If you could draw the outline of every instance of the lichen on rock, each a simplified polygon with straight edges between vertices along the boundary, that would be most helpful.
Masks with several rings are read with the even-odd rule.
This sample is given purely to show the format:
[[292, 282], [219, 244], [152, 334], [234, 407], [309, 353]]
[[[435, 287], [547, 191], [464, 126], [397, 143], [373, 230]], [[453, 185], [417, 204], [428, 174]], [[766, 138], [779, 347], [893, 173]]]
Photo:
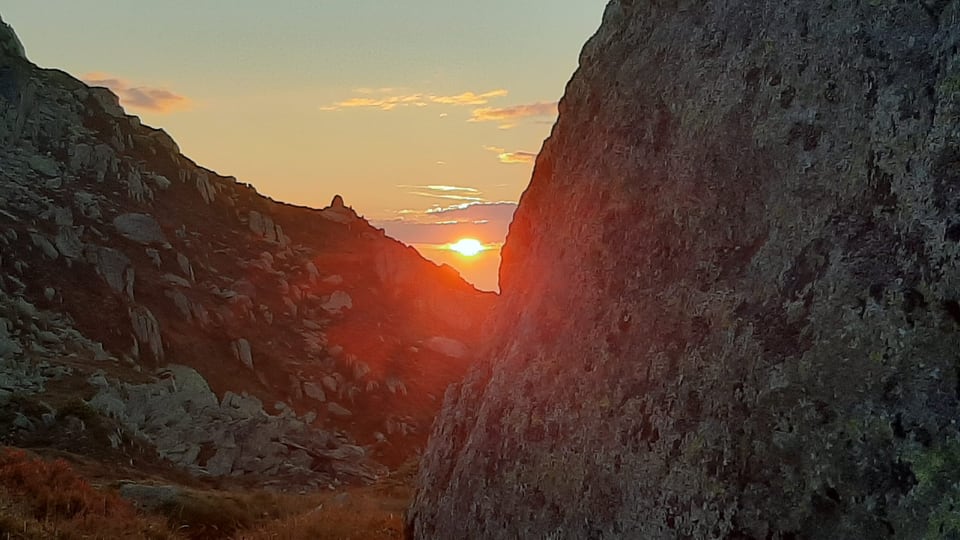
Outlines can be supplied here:
[[407, 519], [412, 538], [937, 538], [960, 534], [948, 501], [957, 501], [955, 463], [960, 412], [960, 113], [960, 2], [707, 1], [645, 2], [612, 1], [600, 29], [586, 45], [510, 229], [501, 270], [502, 299], [487, 334], [486, 359], [447, 395], [422, 464], [419, 491]]

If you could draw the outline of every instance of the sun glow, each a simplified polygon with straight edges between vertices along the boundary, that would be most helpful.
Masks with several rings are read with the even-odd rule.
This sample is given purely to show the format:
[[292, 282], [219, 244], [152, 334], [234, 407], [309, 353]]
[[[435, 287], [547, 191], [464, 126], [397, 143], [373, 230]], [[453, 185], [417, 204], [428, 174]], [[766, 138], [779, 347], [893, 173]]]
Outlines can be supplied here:
[[471, 257], [478, 254], [486, 249], [478, 240], [471, 238], [463, 238], [448, 246], [449, 249], [458, 253], [464, 256]]

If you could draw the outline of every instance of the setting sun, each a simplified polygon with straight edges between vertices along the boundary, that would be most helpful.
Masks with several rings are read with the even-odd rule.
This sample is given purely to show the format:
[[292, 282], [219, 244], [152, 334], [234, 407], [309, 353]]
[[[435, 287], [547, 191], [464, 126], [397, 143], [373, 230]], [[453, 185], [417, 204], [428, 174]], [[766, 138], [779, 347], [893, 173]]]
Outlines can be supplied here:
[[471, 257], [485, 250], [485, 248], [478, 240], [471, 238], [463, 238], [452, 244], [450, 244], [449, 249], [455, 251], [464, 256]]

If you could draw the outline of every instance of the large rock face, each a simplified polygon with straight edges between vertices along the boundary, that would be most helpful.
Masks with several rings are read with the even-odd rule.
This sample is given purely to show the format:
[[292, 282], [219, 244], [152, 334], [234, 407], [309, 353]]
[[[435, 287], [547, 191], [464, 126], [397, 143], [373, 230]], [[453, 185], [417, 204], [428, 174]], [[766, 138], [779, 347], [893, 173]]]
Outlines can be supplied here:
[[509, 233], [501, 273], [504, 301], [498, 308], [486, 361], [448, 394], [422, 465], [420, 489], [408, 519], [415, 538], [713, 538], [744, 539], [957, 537], [960, 470], [960, 92], [960, 1], [628, 1], [610, 2], [599, 31], [587, 44]]
[[[48, 441], [28, 426], [55, 428], [56, 406], [80, 398], [114, 420], [121, 435], [100, 441], [115, 448], [129, 439], [152, 444], [160, 454], [190, 470], [225, 475], [277, 471], [277, 461], [312, 471], [323, 486], [330, 475], [366, 478], [381, 468], [357, 469], [371, 457], [391, 466], [411, 457], [422, 447], [447, 384], [463, 375], [471, 357], [429, 347], [438, 335], [475, 349], [479, 326], [494, 297], [469, 287], [450, 267], [438, 267], [371, 226], [337, 197], [330, 209], [316, 210], [279, 203], [258, 194], [253, 187], [200, 167], [183, 155], [167, 133], [142, 125], [137, 117], [126, 114], [108, 89], [89, 87], [63, 72], [39, 68], [28, 61], [14, 32], [0, 19], [0, 443], [42, 446]], [[211, 407], [182, 407], [183, 390], [165, 368], [167, 364], [187, 366]], [[235, 423], [236, 407], [253, 420]], [[42, 400], [44, 408], [23, 405], [30, 400]], [[217, 451], [228, 438], [227, 453]]]

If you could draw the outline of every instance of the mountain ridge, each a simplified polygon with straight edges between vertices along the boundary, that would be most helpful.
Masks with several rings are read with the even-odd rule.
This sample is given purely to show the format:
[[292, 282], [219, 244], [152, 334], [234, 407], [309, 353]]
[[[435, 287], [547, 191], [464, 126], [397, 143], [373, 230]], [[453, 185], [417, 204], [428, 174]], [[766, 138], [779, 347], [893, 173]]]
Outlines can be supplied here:
[[[0, 243], [0, 369], [0, 423], [10, 428], [0, 443], [67, 449], [80, 438], [89, 452], [156, 462], [146, 449], [155, 448], [160, 458], [199, 475], [238, 475], [268, 482], [320, 485], [330, 482], [370, 480], [417, 454], [447, 384], [461, 375], [470, 361], [478, 327], [496, 295], [478, 292], [449, 267], [439, 267], [362, 219], [336, 195], [328, 208], [316, 209], [274, 201], [231, 176], [222, 176], [182, 155], [176, 142], [164, 131], [143, 125], [136, 116], [127, 115], [110, 89], [88, 86], [65, 72], [33, 66], [10, 26], [0, 22]], [[104, 431], [61, 418], [63, 410], [93, 410]]]

